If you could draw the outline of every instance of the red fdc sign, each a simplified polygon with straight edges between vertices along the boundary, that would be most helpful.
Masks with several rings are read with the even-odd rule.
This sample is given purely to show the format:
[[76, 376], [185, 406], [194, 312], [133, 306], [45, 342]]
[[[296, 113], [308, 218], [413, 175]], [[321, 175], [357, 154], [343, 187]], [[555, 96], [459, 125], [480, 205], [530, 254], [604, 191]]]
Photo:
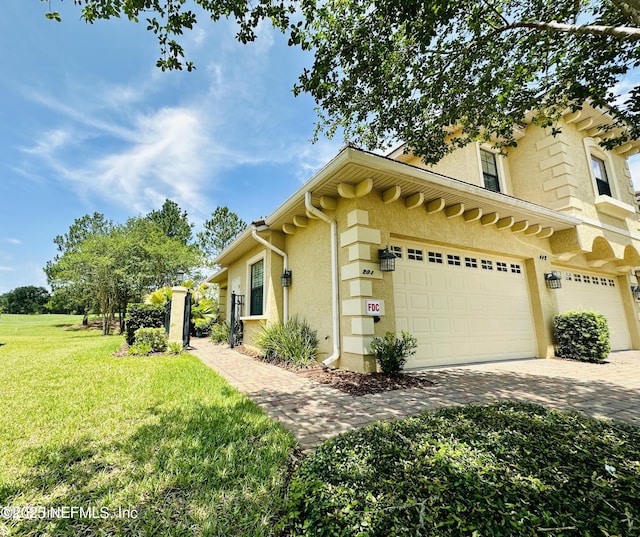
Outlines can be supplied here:
[[380, 315], [382, 310], [381, 303], [379, 300], [367, 300], [366, 303], [366, 314], [369, 315], [376, 316]]

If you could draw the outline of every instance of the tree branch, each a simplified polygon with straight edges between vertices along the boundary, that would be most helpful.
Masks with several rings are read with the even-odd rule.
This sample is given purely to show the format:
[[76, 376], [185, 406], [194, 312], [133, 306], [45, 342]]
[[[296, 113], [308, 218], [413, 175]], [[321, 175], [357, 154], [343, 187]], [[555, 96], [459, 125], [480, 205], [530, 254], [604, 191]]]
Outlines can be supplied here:
[[617, 27], [597, 25], [588, 25], [582, 26], [569, 24], [559, 23], [555, 21], [546, 22], [528, 21], [521, 21], [508, 24], [501, 28], [500, 31], [505, 31], [510, 29], [523, 28], [569, 33], [591, 35], [606, 35], [629, 40], [640, 41], [640, 28], [624, 27]]
[[612, 3], [622, 12], [629, 22], [637, 26], [640, 26], [640, 0], [630, 0], [626, 1], [622, 0], [612, 0]]

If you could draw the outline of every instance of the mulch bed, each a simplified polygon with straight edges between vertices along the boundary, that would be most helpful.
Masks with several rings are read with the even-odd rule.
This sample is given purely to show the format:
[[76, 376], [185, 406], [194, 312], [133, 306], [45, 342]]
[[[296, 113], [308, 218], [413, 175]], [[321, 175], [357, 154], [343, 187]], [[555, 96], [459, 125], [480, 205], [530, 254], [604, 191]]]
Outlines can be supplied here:
[[408, 374], [388, 375], [379, 372], [363, 373], [317, 366], [305, 368], [288, 363], [276, 358], [268, 359], [253, 351], [243, 346], [238, 346], [233, 349], [246, 355], [275, 366], [283, 368], [322, 384], [328, 385], [352, 396], [362, 396], [400, 389], [433, 387], [437, 384], [425, 378]]

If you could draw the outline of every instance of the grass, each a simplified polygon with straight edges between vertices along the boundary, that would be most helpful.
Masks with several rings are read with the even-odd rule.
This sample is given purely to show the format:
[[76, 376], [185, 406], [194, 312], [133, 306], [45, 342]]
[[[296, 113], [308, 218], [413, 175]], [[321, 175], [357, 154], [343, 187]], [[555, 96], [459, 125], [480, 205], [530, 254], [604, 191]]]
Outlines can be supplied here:
[[112, 357], [123, 341], [121, 336], [103, 337], [99, 331], [71, 328], [72, 323], [79, 324], [82, 317], [1, 315], [0, 320], [0, 407], [4, 415], [0, 423], [0, 506], [66, 509], [66, 518], [36, 519], [0, 519], [0, 535], [42, 536], [87, 535], [244, 535], [271, 535], [274, 523], [281, 514], [288, 460], [294, 444], [293, 437], [193, 356]]
[[492, 405], [449, 408], [390, 423], [378, 423], [328, 441], [302, 463], [289, 488], [288, 517], [284, 524], [290, 536], [472, 536], [533, 536], [628, 537], [640, 535], [640, 429], [627, 425], [591, 419], [577, 413], [567, 414], [548, 410], [532, 404], [499, 403]]

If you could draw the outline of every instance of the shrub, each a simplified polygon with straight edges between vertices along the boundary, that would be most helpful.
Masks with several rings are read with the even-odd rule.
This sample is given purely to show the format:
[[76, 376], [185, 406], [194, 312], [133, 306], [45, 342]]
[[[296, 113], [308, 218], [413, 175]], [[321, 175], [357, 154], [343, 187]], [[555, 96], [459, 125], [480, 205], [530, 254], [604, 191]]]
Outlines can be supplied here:
[[128, 351], [127, 351], [129, 355], [136, 356], [145, 356], [151, 354], [152, 350], [151, 344], [147, 342], [142, 342], [138, 343], [135, 343], [129, 347]]
[[230, 325], [229, 321], [223, 321], [225, 322], [216, 323], [211, 326], [210, 334], [210, 338], [217, 343], [221, 343], [229, 340], [230, 330]]
[[170, 354], [174, 355], [178, 355], [182, 354], [183, 350], [183, 346], [182, 343], [178, 342], [169, 342], [167, 345], [167, 353]]
[[131, 346], [134, 342], [136, 330], [143, 327], [150, 328], [154, 328], [163, 327], [165, 322], [165, 306], [149, 304], [130, 304], [127, 308], [126, 320], [126, 342]]
[[272, 359], [276, 358], [300, 366], [305, 366], [314, 362], [317, 354], [318, 339], [316, 331], [312, 330], [306, 322], [294, 317], [285, 323], [275, 323], [263, 326], [256, 343], [267, 358]]
[[557, 353], [559, 357], [591, 362], [601, 362], [605, 360], [611, 349], [609, 328], [605, 317], [597, 312], [589, 311], [570, 311], [556, 315], [554, 319], [555, 335], [557, 343]]
[[401, 338], [397, 338], [395, 332], [389, 331], [382, 337], [374, 337], [370, 347], [378, 362], [383, 373], [391, 375], [396, 375], [401, 372], [406, 362], [407, 357], [413, 355], [417, 346], [417, 340], [407, 332], [401, 331]]
[[135, 333], [134, 345], [148, 344], [153, 352], [163, 352], [166, 350], [168, 342], [168, 337], [164, 329], [165, 328], [143, 328], [138, 329]]
[[199, 319], [195, 319], [194, 326], [194, 331], [193, 335], [197, 337], [210, 337], [212, 330], [212, 328], [215, 324], [215, 319], [197, 318]]
[[443, 537], [466, 536], [626, 536], [639, 536], [640, 458], [640, 429], [623, 423], [592, 419], [576, 412], [567, 414], [529, 404], [504, 402], [490, 405], [470, 405], [427, 412], [416, 417], [390, 422], [380, 422], [334, 438], [317, 448], [293, 474], [288, 494], [287, 515], [282, 522], [283, 533], [291, 537], [319, 535], [362, 536], [399, 536], [418, 535]]

